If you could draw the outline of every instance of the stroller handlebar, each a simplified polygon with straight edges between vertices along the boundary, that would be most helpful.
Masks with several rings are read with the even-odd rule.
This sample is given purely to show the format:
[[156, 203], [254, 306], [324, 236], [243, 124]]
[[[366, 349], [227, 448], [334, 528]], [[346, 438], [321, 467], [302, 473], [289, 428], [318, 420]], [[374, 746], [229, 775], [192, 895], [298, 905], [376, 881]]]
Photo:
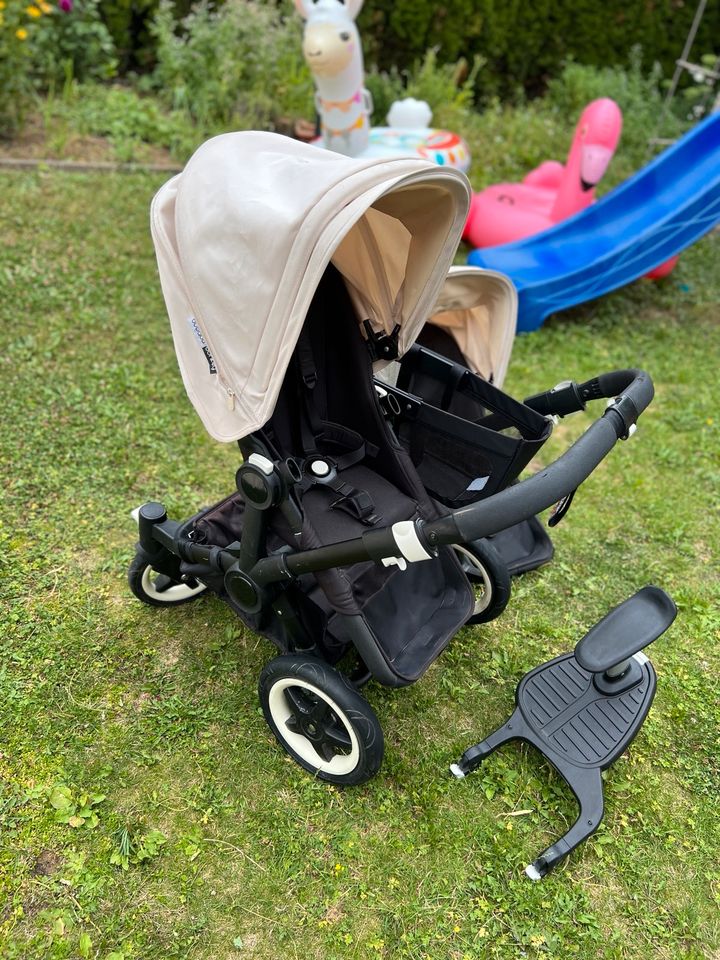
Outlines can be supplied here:
[[561, 384], [552, 391], [530, 398], [530, 404], [543, 413], [545, 408], [557, 409], [559, 399], [565, 398], [565, 413], [571, 412], [567, 398], [571, 395], [576, 397], [580, 405], [573, 409], [584, 409], [584, 399], [613, 398], [602, 416], [562, 455], [545, 469], [491, 497], [454, 511], [446, 517], [423, 524], [421, 533], [430, 547], [467, 542], [489, 536], [524, 520], [546, 509], [574, 491], [594, 470], [619, 440], [628, 438], [634, 431], [636, 421], [652, 400], [655, 391], [649, 374], [639, 370], [624, 370], [605, 374], [583, 384]]
[[638, 415], [648, 406], [653, 396], [653, 386], [651, 378], [644, 371], [629, 369], [606, 373], [580, 384], [570, 381], [564, 381], [552, 389], [526, 398], [524, 403], [541, 414], [547, 416], [557, 415], [561, 417], [585, 408], [586, 403], [596, 399], [617, 397], [624, 393], [629, 396], [635, 407]]
[[[529, 518], [551, 506], [575, 490], [593, 471], [619, 440], [630, 437], [638, 418], [651, 401], [654, 393], [651, 378], [641, 370], [626, 370], [607, 374], [581, 385], [572, 384], [572, 394], [584, 408], [584, 399], [614, 398], [601, 417], [558, 459], [540, 472], [488, 498], [431, 521], [407, 521], [369, 530], [357, 538], [294, 552], [275, 554], [258, 559], [249, 572], [242, 571], [234, 553], [213, 547], [193, 543], [177, 535], [176, 524], [152, 519], [153, 531], [148, 530], [144, 539], [141, 523], [141, 544], [152, 552], [154, 540], [172, 546], [172, 552], [191, 564], [213, 560], [226, 573], [226, 588], [241, 606], [247, 603], [247, 595], [259, 596], [267, 585], [311, 573], [368, 560], [385, 563], [396, 562], [400, 553], [409, 562], [431, 557], [436, 547], [471, 542], [491, 535]], [[556, 408], [559, 391], [569, 387], [565, 383], [549, 393]], [[228, 583], [227, 577], [235, 578], [236, 586]]]

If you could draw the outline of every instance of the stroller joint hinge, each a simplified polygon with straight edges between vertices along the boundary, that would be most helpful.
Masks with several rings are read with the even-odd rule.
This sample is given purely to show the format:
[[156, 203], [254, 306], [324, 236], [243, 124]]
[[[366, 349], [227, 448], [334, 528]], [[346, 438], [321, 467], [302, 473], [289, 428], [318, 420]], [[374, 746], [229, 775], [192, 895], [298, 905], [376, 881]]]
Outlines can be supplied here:
[[395, 360], [399, 355], [398, 337], [401, 328], [399, 323], [395, 324], [391, 333], [379, 334], [374, 330], [369, 319], [363, 320], [363, 326], [366, 336], [366, 345], [371, 358], [372, 362], [379, 360]]

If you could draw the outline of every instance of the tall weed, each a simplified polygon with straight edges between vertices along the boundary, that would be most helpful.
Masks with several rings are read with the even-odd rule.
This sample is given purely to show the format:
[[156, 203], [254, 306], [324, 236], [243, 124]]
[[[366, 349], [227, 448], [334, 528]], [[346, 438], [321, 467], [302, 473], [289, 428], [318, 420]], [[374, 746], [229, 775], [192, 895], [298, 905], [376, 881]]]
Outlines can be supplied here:
[[265, 0], [229, 0], [217, 9], [206, 0], [201, 0], [178, 25], [175, 20], [172, 1], [161, 0], [151, 28], [157, 42], [157, 65], [148, 83], [167, 105], [185, 112], [200, 126], [209, 132], [219, 127], [269, 128], [274, 118], [284, 114], [313, 116], [313, 82], [302, 56], [302, 23], [287, 0], [278, 5]]
[[373, 97], [374, 106], [373, 123], [379, 126], [385, 124], [388, 111], [395, 100], [411, 97], [426, 101], [433, 111], [432, 124], [455, 129], [470, 119], [474, 104], [476, 78], [483, 65], [482, 58], [476, 58], [471, 68], [462, 58], [456, 63], [438, 63], [437, 49], [431, 49], [409, 69], [404, 72], [394, 68], [389, 71], [380, 71], [375, 68], [366, 73], [365, 82]]

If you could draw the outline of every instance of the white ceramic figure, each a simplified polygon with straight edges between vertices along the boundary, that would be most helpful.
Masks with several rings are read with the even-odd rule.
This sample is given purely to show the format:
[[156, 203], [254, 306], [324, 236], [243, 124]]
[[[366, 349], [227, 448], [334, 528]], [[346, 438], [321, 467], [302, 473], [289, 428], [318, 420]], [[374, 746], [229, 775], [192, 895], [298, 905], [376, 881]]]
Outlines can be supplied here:
[[316, 82], [316, 106], [321, 119], [322, 135], [326, 148], [350, 156], [359, 156], [368, 146], [372, 100], [370, 94], [364, 87], [364, 70], [362, 49], [355, 21], [364, 0], [295, 0], [295, 6], [305, 21], [303, 52]]

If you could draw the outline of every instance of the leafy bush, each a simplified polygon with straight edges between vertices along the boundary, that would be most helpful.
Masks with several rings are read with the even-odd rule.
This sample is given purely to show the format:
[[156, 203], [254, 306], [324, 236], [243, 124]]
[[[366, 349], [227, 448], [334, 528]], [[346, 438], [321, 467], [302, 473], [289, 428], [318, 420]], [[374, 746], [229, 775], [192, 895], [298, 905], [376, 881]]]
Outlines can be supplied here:
[[373, 124], [384, 125], [389, 108], [395, 100], [411, 97], [426, 101], [433, 111], [433, 125], [454, 128], [461, 127], [468, 119], [474, 103], [474, 91], [475, 79], [482, 65], [481, 59], [477, 58], [471, 70], [463, 59], [453, 64], [439, 64], [436, 49], [427, 51], [422, 59], [416, 62], [409, 70], [401, 72], [396, 68], [386, 71], [380, 71], [376, 68], [367, 72], [365, 82], [372, 95], [374, 105]]
[[218, 126], [262, 128], [269, 126], [273, 118], [282, 114], [312, 115], [314, 85], [302, 56], [301, 21], [288, 2], [277, 4], [260, 0], [229, 0], [217, 9], [203, 0], [177, 25], [174, 16], [174, 4], [167, 0], [161, 0], [151, 30], [157, 41], [157, 65], [148, 83], [170, 107], [184, 111], [204, 129], [211, 131]]
[[[662, 112], [663, 96], [661, 89], [662, 73], [657, 64], [647, 72], [643, 72], [639, 47], [632, 50], [630, 67], [624, 71], [616, 68], [586, 66], [571, 62], [566, 65], [561, 76], [549, 83], [547, 105], [556, 108], [569, 118], [578, 117], [584, 106], [592, 100], [601, 97], [609, 97], [615, 100], [623, 112], [623, 125], [622, 142], [624, 151], [633, 154], [639, 160], [646, 155], [649, 137], [657, 133]], [[679, 125], [668, 117], [671, 128], [668, 133], [674, 135], [679, 134]]]
[[[609, 96], [617, 101], [623, 112], [623, 131], [617, 151], [599, 189], [600, 194], [625, 179], [649, 161], [648, 139], [656, 134], [662, 107], [662, 92], [659, 69], [643, 72], [636, 54], [630, 69], [585, 66], [572, 62], [566, 64], [560, 76], [551, 82], [547, 96], [510, 106], [492, 98], [480, 113], [472, 112], [458, 130], [468, 142], [473, 156], [471, 177], [475, 190], [497, 181], [517, 181], [545, 159], [564, 161], [569, 149], [574, 128], [585, 105], [598, 97]], [[668, 116], [667, 134], [673, 136], [681, 132], [679, 122]]]
[[33, 68], [35, 77], [44, 88], [62, 84], [69, 75], [81, 80], [92, 79], [107, 79], [115, 75], [117, 62], [113, 40], [100, 15], [99, 0], [76, 0], [71, 14], [54, 16], [46, 29], [39, 34], [33, 47]]
[[0, 136], [9, 136], [21, 125], [34, 90], [33, 75], [33, 51], [47, 31], [52, 18], [64, 16], [44, 0], [29, 4], [18, 0], [0, 0]]
[[45, 111], [46, 127], [51, 128], [63, 124], [78, 134], [105, 137], [111, 142], [117, 159], [122, 162], [131, 162], [137, 159], [140, 145], [145, 144], [167, 148], [174, 156], [184, 160], [199, 144], [203, 137], [184, 114], [165, 110], [155, 98], [143, 96], [133, 89], [117, 85], [79, 84], [75, 82], [65, 86], [61, 97], [49, 103]]

